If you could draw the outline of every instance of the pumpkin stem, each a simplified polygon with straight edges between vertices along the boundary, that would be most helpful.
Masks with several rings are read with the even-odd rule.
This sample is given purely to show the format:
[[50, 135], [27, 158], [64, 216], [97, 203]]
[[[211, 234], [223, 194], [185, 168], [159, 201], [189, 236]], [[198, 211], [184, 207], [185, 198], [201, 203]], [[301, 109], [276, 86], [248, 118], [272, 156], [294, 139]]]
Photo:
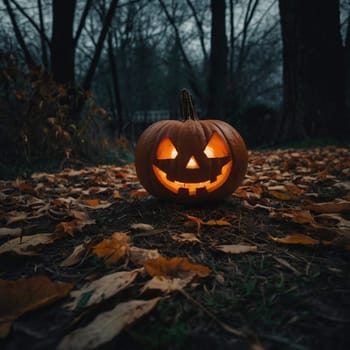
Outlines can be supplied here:
[[198, 116], [195, 110], [195, 109], [191, 93], [186, 89], [182, 89], [180, 92], [179, 101], [180, 107], [180, 111], [182, 120], [186, 120], [189, 119], [194, 120], [198, 120]]

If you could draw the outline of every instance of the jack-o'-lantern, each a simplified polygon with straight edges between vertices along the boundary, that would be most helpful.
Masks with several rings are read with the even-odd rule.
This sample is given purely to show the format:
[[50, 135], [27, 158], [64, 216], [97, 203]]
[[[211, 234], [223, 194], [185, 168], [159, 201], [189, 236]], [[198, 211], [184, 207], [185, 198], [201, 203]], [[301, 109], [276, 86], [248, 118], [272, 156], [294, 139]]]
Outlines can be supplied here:
[[139, 139], [136, 147], [135, 162], [138, 178], [147, 191], [157, 197], [184, 202], [195, 202], [219, 199], [231, 194], [239, 185], [242, 181], [246, 172], [248, 157], [246, 147], [242, 138], [232, 126], [222, 120], [198, 120], [194, 109], [191, 94], [186, 90], [182, 90], [180, 98], [180, 104], [182, 115], [187, 120], [165, 120], [154, 123], [143, 132]]

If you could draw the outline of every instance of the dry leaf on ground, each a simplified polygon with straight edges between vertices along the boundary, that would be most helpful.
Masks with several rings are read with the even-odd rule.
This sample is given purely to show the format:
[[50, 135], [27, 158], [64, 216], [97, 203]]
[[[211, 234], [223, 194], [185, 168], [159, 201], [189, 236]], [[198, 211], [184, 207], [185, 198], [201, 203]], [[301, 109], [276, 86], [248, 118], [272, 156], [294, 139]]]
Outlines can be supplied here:
[[187, 218], [192, 221], [196, 223], [197, 225], [199, 224], [211, 226], [231, 226], [231, 223], [226, 220], [222, 219], [216, 220], [212, 220], [204, 221], [201, 219], [195, 216], [189, 215], [187, 215]]
[[82, 259], [88, 255], [92, 248], [93, 242], [94, 241], [90, 239], [75, 247], [73, 251], [65, 260], [61, 262], [60, 266], [62, 267], [66, 267], [73, 266], [77, 264], [82, 261]]
[[83, 206], [87, 208], [96, 210], [101, 209], [105, 209], [109, 207], [114, 203], [106, 201], [105, 201], [97, 199], [88, 199], [83, 201]]
[[284, 192], [273, 190], [267, 190], [266, 192], [271, 196], [275, 198], [280, 200], [287, 201], [293, 199], [294, 199], [294, 195], [288, 192]]
[[143, 231], [150, 231], [154, 230], [154, 227], [151, 225], [143, 223], [133, 223], [135, 224], [131, 224], [130, 227], [132, 230]]
[[144, 265], [146, 271], [151, 277], [158, 276], [162, 276], [175, 278], [176, 277], [181, 278], [185, 278], [190, 276], [195, 277], [193, 276], [205, 277], [211, 273], [211, 269], [205, 266], [189, 262], [187, 258], [180, 257], [176, 257], [169, 259], [162, 257], [162, 256], [156, 259], [151, 259], [145, 262]]
[[190, 276], [186, 278], [171, 278], [163, 276], [154, 276], [152, 279], [146, 282], [141, 290], [141, 294], [148, 290], [159, 290], [163, 292], [168, 293], [180, 290], [187, 286], [192, 280], [192, 276]]
[[350, 211], [350, 202], [348, 201], [334, 201], [334, 202], [314, 203], [308, 204], [305, 208], [313, 211], [319, 213], [335, 213], [346, 212]]
[[154, 308], [161, 298], [160, 297], [149, 300], [133, 300], [119, 304], [111, 310], [100, 314], [90, 323], [86, 326], [75, 330], [71, 333], [65, 336], [57, 347], [57, 350], [86, 350], [93, 349], [111, 340], [121, 332], [126, 327], [132, 324], [143, 316], [149, 313]]
[[239, 254], [251, 252], [255, 252], [257, 251], [257, 247], [258, 246], [237, 244], [238, 245], [223, 245], [215, 246], [214, 249], [225, 253], [235, 254]]
[[69, 283], [57, 282], [50, 281], [46, 276], [37, 276], [26, 279], [18, 280], [0, 280], [0, 338], [6, 337], [8, 334], [13, 321], [20, 316], [28, 311], [36, 309], [42, 306], [46, 305], [66, 296], [69, 292], [73, 285]]
[[0, 230], [0, 239], [1, 237], [12, 236], [20, 236], [22, 232], [22, 229], [20, 228], [13, 228], [1, 227]]
[[14, 253], [20, 255], [34, 256], [39, 254], [38, 250], [41, 246], [50, 244], [55, 241], [55, 236], [50, 233], [43, 233], [39, 234], [32, 235], [15, 238], [6, 242], [0, 246], [0, 254], [9, 253]]
[[65, 305], [65, 307], [70, 310], [73, 310], [77, 308], [87, 307], [98, 303], [111, 297], [115, 295], [119, 292], [123, 290], [133, 283], [139, 273], [143, 271], [143, 268], [130, 271], [124, 271], [118, 272], [104, 276], [101, 278], [92, 282], [88, 283], [78, 290], [75, 290], [70, 293], [70, 297], [75, 299]]
[[187, 242], [196, 243], [201, 242], [195, 234], [191, 233], [180, 233], [176, 234], [172, 234], [171, 237], [174, 240], [180, 242]]
[[26, 219], [28, 219], [29, 214], [28, 212], [18, 211], [11, 211], [6, 214], [5, 217], [7, 225], [9, 225], [16, 222], [22, 221]]
[[278, 243], [289, 244], [293, 244], [312, 245], [317, 245], [322, 244], [326, 245], [331, 243], [328, 241], [322, 241], [318, 240], [306, 235], [297, 233], [295, 234], [288, 235], [284, 237], [276, 237], [270, 236], [270, 239]]
[[76, 233], [81, 231], [86, 225], [90, 225], [95, 224], [95, 220], [90, 219], [84, 220], [78, 220], [76, 219], [71, 221], [61, 222], [60, 223], [56, 225], [54, 232], [58, 239], [67, 235], [72, 236]]
[[114, 232], [110, 238], [105, 239], [93, 247], [93, 253], [97, 256], [104, 259], [106, 263], [113, 265], [118, 263], [121, 258], [125, 256], [129, 248], [129, 242], [130, 238], [127, 233], [119, 232]]
[[99, 205], [101, 201], [98, 199], [85, 199], [87, 200], [83, 200], [82, 203], [89, 206], [97, 206]]
[[147, 249], [131, 246], [128, 251], [129, 257], [131, 262], [135, 264], [143, 265], [143, 264], [146, 260], [153, 259], [160, 257], [160, 254], [157, 249]]
[[314, 225], [316, 224], [315, 220], [313, 216], [310, 212], [309, 210], [303, 210], [299, 208], [291, 208], [287, 209], [277, 210], [270, 213], [270, 217], [300, 224], [309, 224]]

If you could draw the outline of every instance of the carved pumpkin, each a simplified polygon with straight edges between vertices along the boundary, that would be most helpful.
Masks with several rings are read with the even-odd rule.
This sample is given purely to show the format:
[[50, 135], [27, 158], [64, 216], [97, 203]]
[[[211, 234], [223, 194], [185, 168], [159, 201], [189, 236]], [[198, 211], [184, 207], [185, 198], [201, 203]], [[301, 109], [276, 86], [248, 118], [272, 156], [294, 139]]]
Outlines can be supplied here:
[[147, 191], [157, 197], [184, 202], [195, 202], [220, 199], [232, 193], [242, 181], [246, 172], [248, 157], [246, 147], [243, 140], [236, 130], [226, 122], [218, 120], [198, 120], [194, 110], [191, 96], [187, 90], [182, 90], [180, 100], [182, 116], [189, 118], [183, 121], [175, 120], [165, 120], [154, 123], [143, 132], [138, 141], [136, 148], [135, 162], [138, 178]]

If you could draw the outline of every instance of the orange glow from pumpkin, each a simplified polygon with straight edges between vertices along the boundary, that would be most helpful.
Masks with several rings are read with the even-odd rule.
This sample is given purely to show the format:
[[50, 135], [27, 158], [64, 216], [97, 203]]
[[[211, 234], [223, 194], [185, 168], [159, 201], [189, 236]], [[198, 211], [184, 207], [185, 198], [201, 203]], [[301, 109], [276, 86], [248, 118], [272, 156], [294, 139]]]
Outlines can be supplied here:
[[166, 137], [159, 143], [157, 151], [157, 159], [161, 160], [168, 159], [175, 159], [178, 154], [178, 153], [174, 145], [170, 139], [171, 138]]
[[205, 188], [208, 192], [212, 192], [216, 190], [222, 186], [226, 181], [231, 173], [232, 165], [232, 160], [226, 164], [222, 167], [221, 172], [217, 177], [215, 181], [212, 182], [209, 180], [201, 182], [193, 182], [195, 183], [187, 182], [188, 183], [176, 181], [172, 181], [167, 178], [167, 174], [156, 166], [152, 164], [154, 174], [160, 183], [166, 188], [170, 191], [176, 194], [178, 193], [180, 189], [187, 189], [190, 196], [196, 195], [198, 189]]
[[230, 155], [226, 144], [224, 140], [219, 136], [217, 132], [214, 132], [209, 141], [205, 149], [204, 150], [205, 155], [209, 158], [222, 158]]
[[198, 169], [199, 167], [199, 166], [194, 156], [192, 156], [188, 162], [186, 166], [186, 169]]

